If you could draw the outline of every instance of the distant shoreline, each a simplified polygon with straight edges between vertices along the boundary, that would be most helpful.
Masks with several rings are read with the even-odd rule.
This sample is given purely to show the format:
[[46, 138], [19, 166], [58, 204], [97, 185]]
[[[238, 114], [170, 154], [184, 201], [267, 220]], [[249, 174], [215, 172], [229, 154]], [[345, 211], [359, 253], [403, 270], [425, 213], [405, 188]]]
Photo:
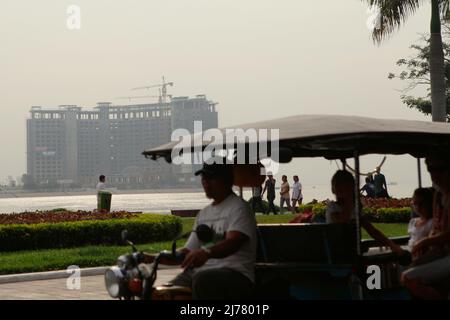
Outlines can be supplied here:
[[[90, 190], [77, 191], [57, 192], [18, 192], [0, 193], [0, 199], [7, 199], [11, 198], [14, 199], [19, 198], [42, 197], [72, 196], [89, 195], [96, 195], [96, 189], [92, 189]], [[203, 189], [199, 188], [176, 188], [172, 189], [140, 189], [132, 190], [134, 189], [118, 190], [110, 190], [113, 195], [130, 194], [144, 194], [167, 193], [192, 193], [203, 192]]]

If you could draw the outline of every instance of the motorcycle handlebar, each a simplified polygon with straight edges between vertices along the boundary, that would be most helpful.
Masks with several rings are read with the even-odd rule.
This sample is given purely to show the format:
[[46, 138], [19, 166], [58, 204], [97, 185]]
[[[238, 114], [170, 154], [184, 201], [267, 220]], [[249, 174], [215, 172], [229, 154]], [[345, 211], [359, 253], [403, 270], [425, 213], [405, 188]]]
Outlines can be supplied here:
[[[180, 263], [184, 260], [185, 256], [185, 253], [180, 251], [175, 251], [175, 255], [173, 252], [167, 251], [165, 250], [159, 254], [160, 258], [161, 259], [166, 259], [175, 262]], [[160, 260], [161, 264], [163, 262]]]

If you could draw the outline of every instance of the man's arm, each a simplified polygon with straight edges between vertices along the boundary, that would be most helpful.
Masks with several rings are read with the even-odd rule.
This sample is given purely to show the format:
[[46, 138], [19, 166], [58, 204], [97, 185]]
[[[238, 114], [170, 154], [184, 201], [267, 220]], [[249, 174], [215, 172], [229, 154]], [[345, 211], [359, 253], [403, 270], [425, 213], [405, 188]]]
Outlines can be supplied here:
[[[166, 257], [162, 257], [164, 258], [161, 258], [160, 263], [164, 265], [180, 265], [182, 262], [176, 259], [171, 259]], [[146, 264], [152, 263], [155, 259], [157, 255], [158, 254], [151, 254], [144, 252], [143, 253], [143, 263], [148, 263]], [[177, 252], [186, 256], [189, 254], [190, 250], [186, 248], [182, 248], [178, 250], [177, 251]]]
[[450, 231], [446, 231], [438, 235], [425, 238], [417, 243], [412, 249], [411, 253], [415, 256], [419, 256], [421, 255], [428, 250], [430, 246], [435, 246], [440, 248], [447, 244], [448, 245], [450, 245]]
[[368, 220], [363, 218], [362, 220], [361, 218], [361, 224], [363, 228], [367, 231], [370, 236], [376, 240], [382, 243], [386, 246], [390, 248], [393, 252], [400, 254], [404, 251], [402, 248], [387, 237], [380, 231], [373, 226]]
[[299, 202], [302, 197], [302, 187], [301, 183], [299, 183], [298, 194], [297, 200], [298, 200]]
[[[186, 256], [193, 250], [200, 248], [201, 243], [199, 241], [196, 232], [191, 232], [183, 248], [177, 250], [177, 254], [180, 254]], [[166, 265], [177, 265], [181, 264], [180, 259], [175, 259], [168, 257], [161, 258], [160, 263]], [[144, 253], [144, 263], [152, 263], [156, 257], [156, 254], [152, 254]], [[198, 221], [197, 218], [193, 226], [193, 230], [197, 229]]]
[[266, 190], [267, 186], [267, 184], [265, 184], [263, 190], [261, 194], [261, 198], [263, 196]]
[[226, 233], [226, 239], [209, 248], [209, 252], [203, 249], [198, 249], [190, 251], [186, 256], [186, 257], [182, 264], [182, 268], [194, 267], [199, 267], [203, 265], [209, 259], [220, 259], [225, 258], [237, 252], [242, 246], [245, 242], [249, 240], [249, 237], [243, 233], [238, 231], [230, 231]]

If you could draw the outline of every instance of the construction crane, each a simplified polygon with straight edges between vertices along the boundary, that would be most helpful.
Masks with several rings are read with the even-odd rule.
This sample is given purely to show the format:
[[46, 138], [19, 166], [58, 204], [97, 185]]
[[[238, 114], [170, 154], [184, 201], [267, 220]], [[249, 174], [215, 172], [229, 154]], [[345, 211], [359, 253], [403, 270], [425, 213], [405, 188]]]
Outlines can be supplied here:
[[173, 86], [174, 83], [172, 82], [166, 82], [164, 76], [162, 78], [162, 84], [159, 84], [147, 86], [133, 88], [130, 90], [138, 90], [145, 89], [150, 90], [151, 88], [155, 88], [159, 87], [160, 89], [160, 100], [159, 98], [160, 103], [166, 103], [168, 97], [171, 98], [171, 95], [168, 95], [167, 92], [167, 86]]
[[136, 99], [151, 98], [157, 98], [161, 99], [161, 96], [152, 95], [148, 95], [146, 96], [127, 96], [117, 97], [114, 99], [127, 99], [131, 102], [132, 99]]

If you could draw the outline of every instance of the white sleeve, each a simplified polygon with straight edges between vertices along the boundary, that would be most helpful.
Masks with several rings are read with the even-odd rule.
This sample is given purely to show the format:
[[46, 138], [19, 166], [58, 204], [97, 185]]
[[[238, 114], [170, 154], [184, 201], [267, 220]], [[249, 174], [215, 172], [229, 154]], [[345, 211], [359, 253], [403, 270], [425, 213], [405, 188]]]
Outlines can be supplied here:
[[410, 219], [407, 230], [410, 235], [414, 232], [415, 228], [416, 219], [415, 218], [411, 218], [413, 219]]
[[426, 231], [425, 231], [428, 236], [431, 232], [433, 228], [432, 220], [434, 219], [430, 218], [429, 221], [428, 220], [425, 226]]
[[201, 244], [198, 238], [196, 233], [194, 232], [193, 231], [195, 231], [197, 226], [197, 218], [194, 223], [192, 231], [184, 247], [190, 250], [199, 249], [201, 246]]
[[333, 201], [331, 202], [329, 202], [326, 209], [326, 223], [335, 223], [334, 215], [332, 214], [340, 213], [341, 211], [341, 209], [339, 205], [338, 205]]
[[256, 228], [256, 221], [254, 215], [248, 209], [246, 204], [241, 204], [234, 212], [230, 212], [228, 227], [226, 232], [233, 231], [237, 231], [242, 233], [246, 235], [251, 238], [255, 236]]
[[184, 248], [191, 250], [199, 249], [201, 246], [200, 247], [200, 242], [197, 237], [197, 234], [193, 232], [192, 232], [189, 237], [185, 245], [184, 244]]

